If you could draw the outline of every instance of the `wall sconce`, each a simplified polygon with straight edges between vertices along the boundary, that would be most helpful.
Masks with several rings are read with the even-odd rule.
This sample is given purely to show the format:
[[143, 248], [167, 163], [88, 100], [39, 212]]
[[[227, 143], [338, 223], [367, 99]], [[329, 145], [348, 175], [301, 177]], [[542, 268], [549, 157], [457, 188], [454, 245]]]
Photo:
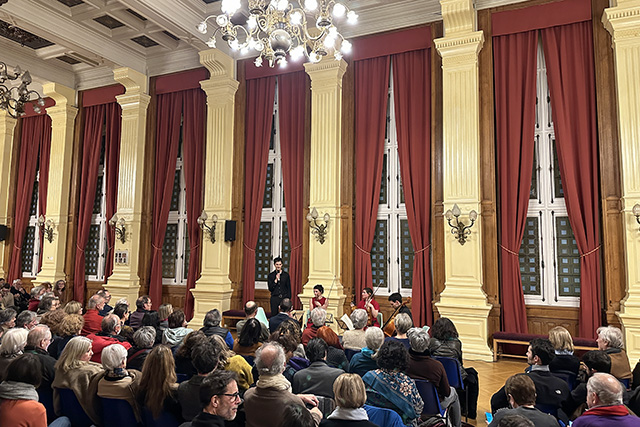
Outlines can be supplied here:
[[118, 218], [117, 214], [114, 214], [112, 218], [109, 220], [109, 224], [114, 227], [115, 227], [115, 231], [116, 237], [123, 245], [126, 241], [126, 236], [125, 219], [122, 217]]
[[[635, 204], [632, 210], [634, 216], [635, 216], [638, 223], [639, 225], [640, 223], [640, 204]], [[640, 232], [640, 227], [639, 230]]]
[[45, 240], [46, 238], [50, 244], [54, 239], [54, 225], [52, 220], [48, 219], [45, 222], [45, 218], [44, 215], [40, 215], [38, 219], [38, 224], [41, 229], [43, 229]]
[[[445, 214], [449, 225], [451, 228], [451, 232], [456, 238], [461, 245], [464, 245], [467, 239], [467, 236], [471, 234], [471, 230], [470, 229], [474, 224], [477, 219], [478, 214], [474, 209], [469, 212], [470, 225], [467, 225], [463, 222], [459, 220], [460, 214], [461, 216], [461, 211], [457, 204], [454, 205], [453, 209], [449, 209]], [[455, 218], [455, 224], [451, 223]]]
[[217, 222], [218, 218], [216, 214], [213, 214], [212, 219], [212, 225], [208, 226], [206, 223], [208, 217], [204, 209], [201, 214], [198, 218], [197, 221], [204, 233], [208, 236], [211, 243], [215, 243], [215, 234]]
[[309, 223], [311, 229], [311, 233], [315, 236], [316, 240], [322, 245], [325, 241], [327, 230], [328, 224], [330, 220], [330, 216], [329, 213], [325, 213], [323, 217], [324, 224], [318, 224], [317, 220], [318, 218], [318, 213], [315, 207], [307, 214], [306, 218]]

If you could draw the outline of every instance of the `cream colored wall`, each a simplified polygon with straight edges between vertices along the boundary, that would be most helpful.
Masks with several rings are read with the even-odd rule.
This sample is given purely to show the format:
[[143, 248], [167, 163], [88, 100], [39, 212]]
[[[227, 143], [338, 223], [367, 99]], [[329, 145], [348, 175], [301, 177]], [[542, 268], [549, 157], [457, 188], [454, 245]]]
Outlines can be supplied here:
[[[4, 110], [0, 110], [0, 224], [10, 226], [7, 219], [12, 216], [9, 211], [10, 202], [9, 197], [11, 170], [12, 155], [13, 149], [14, 131], [18, 120], [13, 118]], [[6, 277], [8, 268], [5, 270], [3, 261], [5, 258], [5, 251], [10, 253], [11, 247], [6, 247], [6, 240], [0, 243], [2, 249], [0, 251], [0, 277]]]

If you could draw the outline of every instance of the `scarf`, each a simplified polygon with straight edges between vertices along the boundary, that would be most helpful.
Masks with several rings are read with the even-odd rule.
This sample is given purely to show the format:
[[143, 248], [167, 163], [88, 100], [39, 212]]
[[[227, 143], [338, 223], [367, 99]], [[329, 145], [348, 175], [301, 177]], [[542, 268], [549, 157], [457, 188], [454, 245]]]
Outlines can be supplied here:
[[622, 416], [629, 415], [628, 409], [623, 405], [614, 405], [610, 406], [602, 406], [596, 407], [589, 409], [582, 414], [584, 416], [590, 415], [599, 416]]
[[364, 408], [346, 408], [336, 407], [336, 409], [326, 418], [331, 419], [346, 420], [353, 421], [364, 420], [368, 420], [368, 414]]
[[36, 392], [35, 386], [27, 383], [10, 381], [3, 381], [0, 385], [0, 399], [15, 400], [32, 400], [39, 401], [37, 390]]
[[273, 388], [279, 390], [287, 391], [291, 391], [291, 385], [289, 381], [281, 374], [273, 375], [269, 375], [261, 374], [256, 384], [257, 388]]

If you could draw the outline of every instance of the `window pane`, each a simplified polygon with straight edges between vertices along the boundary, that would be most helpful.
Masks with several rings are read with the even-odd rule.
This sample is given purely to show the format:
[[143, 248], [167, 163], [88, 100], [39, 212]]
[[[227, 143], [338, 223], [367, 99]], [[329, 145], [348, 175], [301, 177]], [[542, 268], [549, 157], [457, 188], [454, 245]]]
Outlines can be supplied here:
[[36, 180], [33, 187], [30, 207], [29, 216], [36, 216], [38, 215], [37, 211], [38, 191], [38, 181]]
[[388, 196], [388, 182], [387, 178], [388, 168], [387, 161], [388, 163], [388, 155], [385, 153], [383, 157], [383, 162], [381, 180], [381, 186], [379, 200], [379, 204], [387, 204]]
[[172, 193], [170, 211], [179, 211], [180, 189], [180, 170], [176, 170], [174, 176], [174, 181]]
[[276, 114], [275, 111], [272, 117], [272, 125], [270, 139], [269, 145], [269, 149], [270, 151], [274, 150], [275, 145], [276, 131]]
[[558, 157], [556, 148], [555, 137], [552, 141], [553, 157], [553, 172], [554, 194], [554, 198], [564, 198], [564, 193], [563, 191], [559, 167]]
[[574, 236], [567, 216], [560, 216], [555, 218], [556, 232], [556, 259], [559, 293], [560, 296], [580, 296], [580, 256]]
[[540, 280], [540, 250], [539, 227], [539, 221], [538, 217], [527, 217], [522, 244], [519, 251], [519, 258], [520, 270], [522, 281], [523, 291], [525, 295], [540, 295], [541, 291]]
[[30, 274], [32, 273], [34, 252], [36, 226], [28, 226], [26, 232], [24, 240], [22, 247], [21, 258], [22, 271]]
[[99, 215], [101, 212], [102, 204], [103, 196], [102, 198], [103, 184], [104, 176], [98, 175], [97, 180], [96, 191], [94, 200], [93, 211], [92, 213], [95, 215]]
[[282, 222], [282, 252], [281, 256], [283, 259], [283, 263], [289, 270], [290, 266], [290, 262], [291, 250], [290, 243], [289, 239], [288, 226], [287, 222]]
[[272, 163], [267, 164], [266, 179], [264, 194], [263, 203], [263, 208], [273, 208], [273, 198], [274, 176], [274, 164]]
[[537, 173], [539, 165], [538, 166], [538, 162], [537, 143], [536, 145], [536, 149], [534, 149], [534, 155], [532, 169], [532, 175], [530, 193], [530, 199], [538, 199], [538, 173]]
[[162, 264], [163, 278], [176, 279], [176, 258], [177, 252], [178, 230], [178, 224], [168, 224], [166, 230], [162, 251]]
[[272, 222], [261, 222], [258, 237], [256, 249], [255, 281], [266, 282], [270, 270], [272, 254], [271, 253], [271, 236]]
[[100, 240], [100, 225], [92, 224], [90, 227], [88, 241], [85, 250], [85, 276], [98, 276], [98, 265], [100, 253], [99, 254]]
[[401, 288], [406, 289], [412, 289], [412, 279], [414, 260], [414, 250], [409, 229], [408, 220], [400, 220], [400, 262], [401, 284]]
[[183, 276], [183, 280], [187, 281], [188, 275], [189, 266], [190, 258], [190, 248], [188, 230], [187, 224], [185, 221], [184, 238], [184, 253]]
[[372, 272], [373, 280], [372, 284], [375, 287], [388, 282], [388, 230], [388, 220], [377, 220], [376, 225], [371, 253]]

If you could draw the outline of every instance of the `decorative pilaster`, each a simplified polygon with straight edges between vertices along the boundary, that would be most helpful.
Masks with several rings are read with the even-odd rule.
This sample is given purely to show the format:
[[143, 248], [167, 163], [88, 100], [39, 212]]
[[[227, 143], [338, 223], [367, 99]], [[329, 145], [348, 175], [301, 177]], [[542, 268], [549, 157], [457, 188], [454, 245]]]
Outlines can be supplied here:
[[222, 312], [229, 309], [232, 292], [231, 282], [229, 278], [231, 244], [224, 241], [224, 221], [232, 218], [233, 167], [234, 128], [234, 115], [235, 95], [239, 85], [235, 77], [235, 60], [216, 48], [199, 52], [201, 64], [210, 71], [210, 78], [200, 83], [207, 96], [207, 114], [205, 159], [204, 198], [203, 209], [211, 219], [215, 213], [218, 218], [215, 243], [211, 243], [207, 236], [203, 235], [201, 246], [202, 254], [202, 268], [200, 277], [191, 291], [194, 297], [194, 316], [190, 323], [191, 328], [201, 326], [206, 312], [217, 307]]
[[617, 313], [620, 317], [625, 331], [627, 353], [631, 361], [640, 359], [640, 266], [637, 261], [640, 257], [640, 228], [632, 212], [633, 205], [640, 203], [640, 152], [637, 139], [640, 132], [640, 118], [638, 111], [640, 84], [637, 73], [640, 66], [640, 0], [619, 0], [613, 2], [615, 6], [604, 10], [602, 21], [612, 37], [615, 60], [615, 67], [621, 164], [620, 169], [622, 185], [622, 198], [625, 221], [625, 247], [627, 282], [627, 295], [621, 304], [621, 310]]
[[141, 241], [142, 215], [143, 200], [145, 196], [143, 189], [143, 183], [145, 168], [146, 124], [147, 108], [151, 97], [147, 94], [148, 82], [147, 76], [130, 68], [122, 67], [114, 70], [114, 79], [125, 87], [125, 93], [115, 97], [122, 109], [121, 138], [119, 165], [117, 208], [117, 217], [125, 219], [126, 237], [125, 243], [115, 239], [114, 253], [126, 254], [126, 262], [114, 263], [113, 273], [108, 279], [106, 286], [115, 301], [121, 298], [126, 298], [133, 307], [139, 294], [140, 282], [139, 272]]
[[327, 312], [338, 318], [343, 315], [343, 304], [346, 297], [339, 275], [342, 270], [341, 263], [341, 222], [340, 195], [342, 131], [342, 81], [347, 65], [345, 61], [324, 60], [318, 63], [304, 63], [306, 72], [310, 76], [312, 96], [311, 105], [310, 208], [316, 208], [321, 218], [328, 212], [330, 219], [324, 244], [321, 244], [312, 235], [309, 242], [309, 281], [304, 285], [302, 293], [298, 296], [306, 308], [307, 302], [313, 295], [313, 287], [317, 284], [323, 285], [328, 302]]
[[76, 101], [76, 94], [75, 90], [56, 83], [45, 83], [43, 87], [43, 94], [55, 100], [55, 106], [47, 108], [47, 114], [51, 117], [52, 123], [50, 162], [47, 198], [47, 206], [46, 219], [53, 221], [54, 233], [54, 240], [50, 243], [46, 239], [43, 246], [42, 267], [35, 280], [35, 284], [47, 281], [53, 283], [61, 279], [66, 279], [64, 270], [65, 264], [65, 256], [69, 218], [69, 200], [71, 176], [74, 128], [74, 124], [78, 109], [74, 105]]
[[[17, 120], [13, 118], [4, 110], [0, 110], [0, 225], [7, 225], [9, 218], [9, 196], [10, 176], [13, 146], [14, 132]], [[5, 241], [1, 242], [2, 248], [0, 252], [0, 277], [6, 277], [7, 273], [3, 265], [5, 246]]]
[[[483, 31], [476, 31], [476, 14], [471, 0], [441, 0], [445, 37], [434, 41], [443, 61], [443, 183], [445, 211], [457, 203], [462, 211], [461, 219], [468, 223], [468, 213], [472, 210], [481, 212], [480, 202], [479, 97], [479, 85], [478, 54], [484, 42]], [[462, 340], [465, 344], [465, 358], [490, 361], [493, 355], [487, 344], [488, 324], [488, 315], [491, 308], [482, 289], [482, 229], [481, 218], [477, 219], [465, 244], [461, 245], [450, 232], [450, 227], [445, 223], [445, 289], [436, 305], [441, 316], [450, 318], [456, 326]]]

